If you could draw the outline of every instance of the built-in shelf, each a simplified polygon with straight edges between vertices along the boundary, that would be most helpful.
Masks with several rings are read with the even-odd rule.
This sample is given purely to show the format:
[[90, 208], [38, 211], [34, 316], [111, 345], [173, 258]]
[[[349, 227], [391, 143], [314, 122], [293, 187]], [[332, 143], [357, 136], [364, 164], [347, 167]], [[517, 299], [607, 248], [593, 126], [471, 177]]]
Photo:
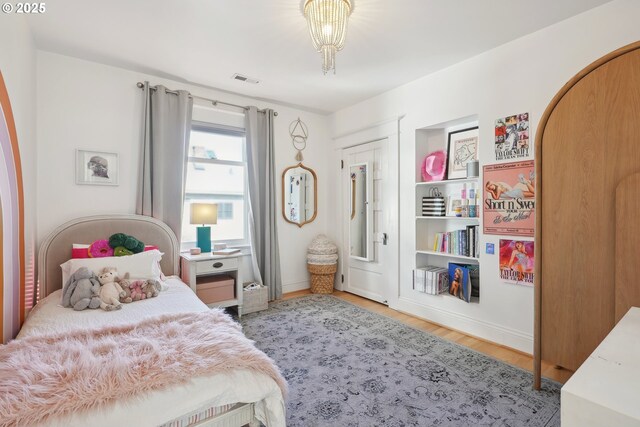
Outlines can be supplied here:
[[416, 219], [420, 220], [424, 219], [433, 220], [444, 220], [465, 221], [476, 221], [476, 222], [480, 219], [477, 217], [467, 217], [447, 216], [416, 216]]
[[[427, 155], [437, 150], [447, 149], [449, 133], [478, 126], [478, 115], [455, 119], [415, 129], [415, 157], [416, 163], [414, 187], [415, 203], [415, 266], [433, 266], [447, 268], [450, 263], [480, 265], [480, 259], [472, 256], [456, 255], [451, 253], [429, 250], [435, 248], [434, 244], [438, 239], [438, 234], [449, 233], [454, 243], [459, 244], [455, 234], [471, 226], [474, 230], [475, 242], [479, 247], [482, 233], [481, 226], [481, 206], [482, 182], [479, 177], [473, 177], [435, 181], [422, 182], [423, 177], [420, 165]], [[471, 217], [454, 216], [452, 210], [452, 200], [462, 199], [466, 189], [466, 198], [474, 199], [477, 216]], [[422, 205], [426, 197], [443, 197], [445, 201], [446, 211], [449, 215], [443, 216], [427, 216], [423, 214], [427, 212], [422, 210]], [[466, 302], [461, 299], [461, 304], [457, 304], [435, 298], [433, 303], [436, 307], [444, 303], [444, 307], [459, 306], [456, 311], [464, 312]], [[472, 297], [470, 303], [475, 303], [473, 307], [466, 306], [466, 310], [476, 310], [480, 299]], [[450, 298], [458, 298], [447, 293], [442, 293]], [[472, 191], [475, 197], [471, 198]], [[461, 237], [463, 232], [456, 236]], [[424, 295], [435, 296], [430, 294]]]
[[[454, 298], [462, 302], [466, 303], [467, 302], [463, 300], [456, 296], [449, 294], [451, 293], [446, 292], [438, 295], [443, 295], [447, 297]], [[469, 303], [473, 304], [476, 303], [476, 304], [479, 303], [479, 297], [474, 297], [472, 296]]]
[[429, 251], [417, 250], [416, 253], [421, 254], [437, 256], [467, 260], [468, 261], [476, 262], [476, 264], [479, 260], [478, 258], [465, 256], [463, 255], [455, 255], [450, 253], [433, 251]]
[[[464, 303], [466, 303], [465, 301], [456, 296], [452, 295], [451, 294], [447, 292], [443, 292], [438, 294], [430, 294], [416, 290], [414, 289], [415, 292], [422, 295], [427, 295], [431, 297], [436, 297], [441, 296], [446, 297], [453, 298], [460, 301]], [[469, 303], [473, 304], [477, 304], [481, 301], [479, 301], [479, 297], [474, 297], [472, 296]]]
[[462, 183], [477, 182], [479, 178], [477, 177], [473, 177], [471, 178], [458, 179], [448, 180], [436, 181], [422, 182], [418, 182], [417, 181], [416, 186], [431, 186], [438, 185], [451, 184]]

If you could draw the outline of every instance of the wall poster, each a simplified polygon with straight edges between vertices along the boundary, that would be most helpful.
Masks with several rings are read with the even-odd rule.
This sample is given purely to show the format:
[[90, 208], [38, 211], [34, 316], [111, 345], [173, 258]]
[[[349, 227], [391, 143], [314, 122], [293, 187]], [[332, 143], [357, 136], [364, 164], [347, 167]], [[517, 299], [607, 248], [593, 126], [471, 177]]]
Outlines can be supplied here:
[[519, 114], [497, 119], [495, 122], [495, 149], [496, 161], [515, 159], [529, 156], [529, 113]]
[[535, 221], [534, 215], [535, 209], [535, 182], [534, 161], [526, 161], [487, 165], [483, 167], [485, 184], [483, 199], [484, 213], [483, 218], [484, 234], [491, 234], [533, 237]]
[[534, 271], [534, 241], [510, 240], [500, 239], [499, 246], [499, 263], [500, 279], [508, 283], [526, 285], [533, 285]]

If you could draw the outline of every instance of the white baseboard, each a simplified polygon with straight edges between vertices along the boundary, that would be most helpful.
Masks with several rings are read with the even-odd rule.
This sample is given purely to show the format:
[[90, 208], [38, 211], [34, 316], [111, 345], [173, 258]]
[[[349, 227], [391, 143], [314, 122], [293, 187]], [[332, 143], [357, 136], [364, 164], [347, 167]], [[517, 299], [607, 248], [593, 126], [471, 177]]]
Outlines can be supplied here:
[[283, 294], [308, 289], [310, 288], [310, 284], [308, 280], [304, 281], [296, 282], [285, 284], [282, 285]]
[[390, 308], [430, 321], [461, 332], [470, 335], [509, 347], [526, 353], [531, 354], [533, 350], [533, 336], [522, 332], [489, 322], [483, 321], [457, 313], [433, 306], [421, 304], [404, 297], [400, 297], [395, 305]]

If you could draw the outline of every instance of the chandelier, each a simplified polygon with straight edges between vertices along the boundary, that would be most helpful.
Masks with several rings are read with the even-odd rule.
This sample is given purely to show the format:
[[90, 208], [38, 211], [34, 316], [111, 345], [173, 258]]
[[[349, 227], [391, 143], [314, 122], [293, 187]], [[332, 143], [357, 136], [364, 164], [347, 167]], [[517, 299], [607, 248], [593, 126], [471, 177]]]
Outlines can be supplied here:
[[304, 6], [304, 14], [306, 18], [313, 44], [316, 50], [322, 54], [323, 60], [323, 64], [322, 68], [325, 75], [329, 70], [333, 70], [335, 75], [335, 56], [337, 52], [343, 48], [346, 36], [348, 18], [352, 10], [352, 5], [351, 0], [306, 0]]

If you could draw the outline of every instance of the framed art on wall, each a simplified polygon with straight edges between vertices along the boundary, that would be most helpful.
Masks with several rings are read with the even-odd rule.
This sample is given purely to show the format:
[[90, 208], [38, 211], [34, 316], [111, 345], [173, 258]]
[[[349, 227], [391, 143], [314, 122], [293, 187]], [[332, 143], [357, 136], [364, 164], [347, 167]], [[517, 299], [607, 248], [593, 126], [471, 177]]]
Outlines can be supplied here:
[[529, 133], [529, 112], [500, 118], [495, 121], [495, 151], [496, 161], [515, 159], [529, 156], [529, 142], [530, 138]]
[[448, 158], [447, 179], [459, 179], [467, 177], [466, 167], [467, 163], [478, 159], [479, 131], [478, 126], [470, 128], [455, 131], [448, 133]]
[[486, 165], [483, 167], [484, 184], [483, 214], [484, 235], [490, 234], [533, 237], [535, 221], [535, 177], [534, 160]]
[[534, 268], [534, 241], [519, 240], [499, 239], [499, 277], [507, 283], [533, 286]]
[[114, 153], [100, 152], [76, 149], [76, 184], [93, 185], [118, 185], [118, 154]]

